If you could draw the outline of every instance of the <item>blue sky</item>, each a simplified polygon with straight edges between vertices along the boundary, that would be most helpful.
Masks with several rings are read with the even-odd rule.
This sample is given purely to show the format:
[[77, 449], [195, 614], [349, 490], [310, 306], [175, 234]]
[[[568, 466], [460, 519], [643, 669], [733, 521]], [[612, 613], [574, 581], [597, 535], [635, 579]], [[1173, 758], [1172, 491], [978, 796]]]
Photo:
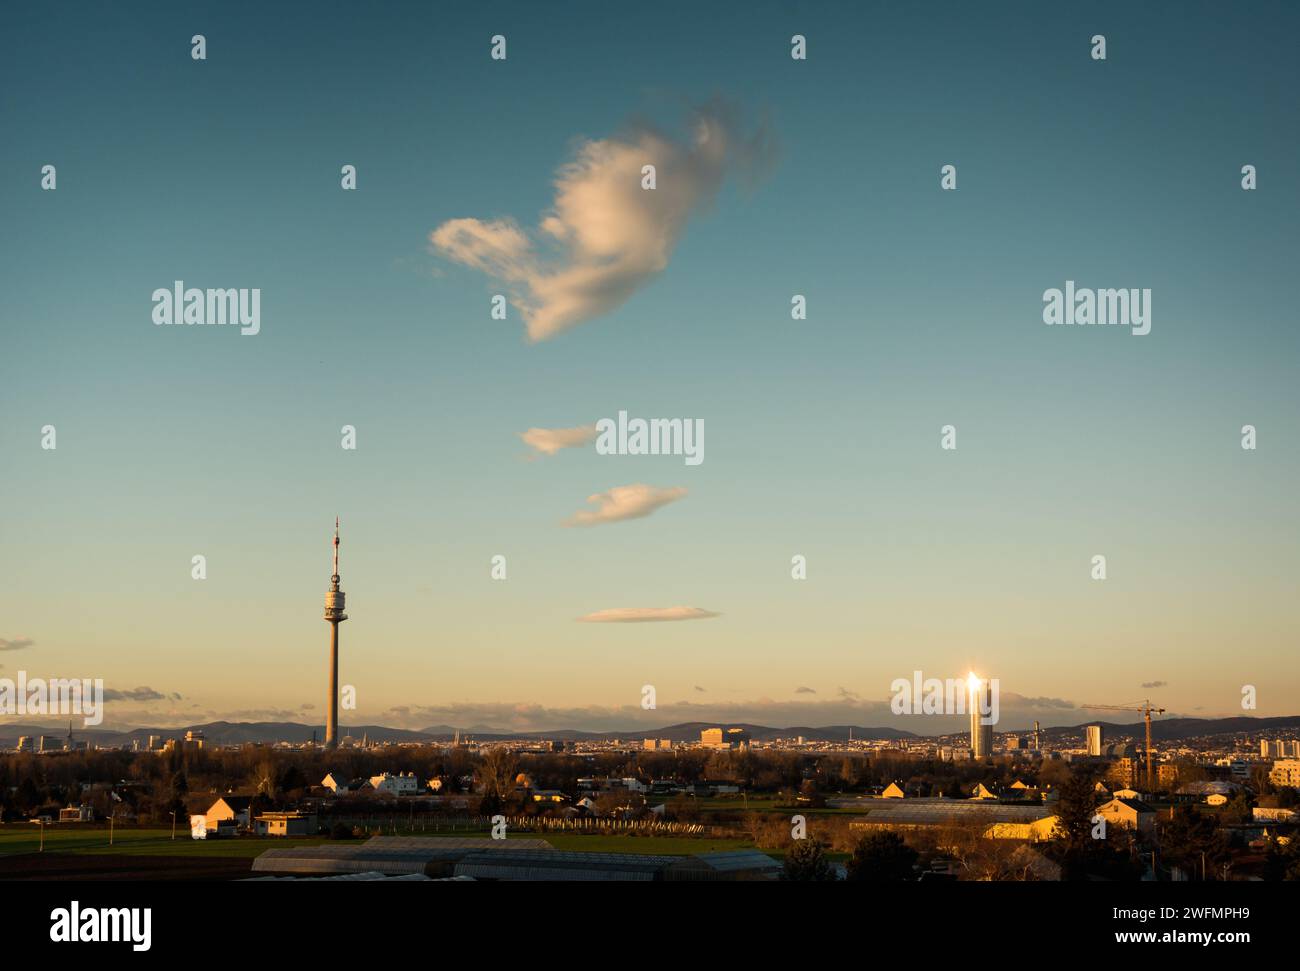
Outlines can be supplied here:
[[[35, 643], [0, 655], [5, 672], [79, 674], [168, 696], [108, 715], [126, 721], [308, 715], [322, 704], [327, 629], [320, 617], [332, 516], [343, 516], [343, 580], [351, 602], [341, 679], [358, 687], [359, 716], [388, 723], [595, 727], [727, 716], [776, 724], [878, 723], [894, 677], [999, 675], [1008, 719], [1080, 722], [1075, 704], [1152, 697], [1181, 714], [1236, 714], [1242, 684], [1259, 687], [1259, 715], [1296, 712], [1296, 337], [1297, 85], [1291, 44], [1299, 15], [1285, 5], [924, 6], [746, 4], [743, 17], [727, 7], [504, 4], [271, 9], [252, 3], [5, 10], [0, 205], [7, 231], [0, 365], [0, 640]], [[588, 141], [616, 140], [648, 123], [681, 142], [691, 109], [717, 97], [775, 136], [777, 162], [756, 186], [731, 178], [692, 210], [666, 265], [622, 305], [544, 341], [528, 341], [518, 308], [494, 322], [487, 302], [503, 285], [431, 248], [429, 234], [451, 219], [509, 220], [532, 229], [555, 202], [555, 174]], [[704, 419], [708, 458], [601, 456], [581, 448], [530, 461], [519, 432], [587, 424], [618, 413]], [[179, 278], [191, 286], [262, 288], [262, 332], [153, 326], [149, 294]], [[1153, 332], [1043, 326], [1041, 292], [1064, 283], [1153, 290]], [[559, 525], [593, 494], [634, 482], [690, 492], [647, 517], [582, 530]], [[714, 619], [662, 624], [575, 624], [593, 610], [683, 604], [720, 613]], [[958, 191], [939, 191], [939, 166], [958, 166]], [[509, 580], [489, 580], [491, 555], [508, 556]], [[343, 163], [358, 166], [358, 191], [338, 188]], [[958, 450], [940, 451], [939, 427], [957, 425]], [[40, 191], [40, 166], [58, 166], [58, 190]], [[658, 687], [659, 711], [638, 710], [645, 683]], [[1259, 428], [1258, 451], [1238, 447], [1243, 423]], [[809, 580], [789, 579], [794, 553], [809, 557]], [[808, 36], [808, 60], [789, 58], [791, 34]], [[1109, 579], [1088, 579], [1093, 554], [1108, 556]], [[793, 293], [808, 296], [808, 320], [789, 319]], [[342, 424], [359, 429], [355, 453], [338, 448]], [[58, 427], [58, 450], [39, 449], [41, 425]], [[1107, 61], [1088, 57], [1093, 33], [1107, 35]], [[1258, 166], [1259, 190], [1240, 190], [1245, 163]], [[207, 36], [208, 60], [190, 59], [192, 34]], [[189, 578], [194, 553], [208, 557], [209, 579]], [[495, 33], [509, 40], [504, 63], [487, 56]]]

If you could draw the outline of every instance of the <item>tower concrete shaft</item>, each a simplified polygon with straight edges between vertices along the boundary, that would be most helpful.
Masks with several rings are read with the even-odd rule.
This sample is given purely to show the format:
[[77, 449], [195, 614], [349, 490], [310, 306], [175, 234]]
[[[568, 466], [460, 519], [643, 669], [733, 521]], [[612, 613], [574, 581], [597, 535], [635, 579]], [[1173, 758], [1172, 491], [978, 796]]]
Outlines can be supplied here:
[[970, 695], [970, 727], [972, 758], [976, 760], [986, 759], [992, 755], [992, 726], [984, 720], [992, 712], [991, 686], [987, 680], [972, 679]]
[[324, 617], [331, 626], [331, 643], [329, 667], [329, 691], [325, 743], [326, 748], [333, 749], [338, 745], [338, 700], [339, 696], [338, 673], [338, 624], [347, 619], [345, 611], [346, 597], [341, 589], [338, 563], [339, 549], [339, 524], [337, 516], [333, 544], [333, 572], [330, 586], [325, 598]]

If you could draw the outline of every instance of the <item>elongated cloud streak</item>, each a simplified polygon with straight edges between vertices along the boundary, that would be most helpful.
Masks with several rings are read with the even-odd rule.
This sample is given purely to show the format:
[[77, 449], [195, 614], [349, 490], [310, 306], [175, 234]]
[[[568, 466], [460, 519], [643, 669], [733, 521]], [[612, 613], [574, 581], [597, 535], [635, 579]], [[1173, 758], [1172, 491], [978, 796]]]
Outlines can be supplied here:
[[20, 636], [12, 639], [8, 639], [0, 638], [0, 651], [10, 651], [21, 650], [33, 646], [35, 642], [30, 638]]
[[602, 610], [577, 618], [580, 622], [606, 623], [661, 622], [713, 618], [721, 615], [715, 612], [696, 607], [677, 606], [662, 608], [623, 608]]
[[[437, 227], [429, 236], [434, 251], [501, 281], [509, 290], [511, 302], [523, 316], [530, 341], [541, 341], [618, 307], [665, 268], [691, 217], [709, 205], [729, 173], [751, 180], [769, 166], [775, 155], [773, 137], [765, 125], [746, 136], [734, 109], [717, 100], [694, 110], [690, 139], [677, 140], [641, 124], [622, 135], [580, 143], [573, 159], [556, 172], [554, 203], [531, 235], [510, 218], [486, 221], [475, 218], [454, 218]], [[656, 188], [641, 188], [645, 165], [655, 165]]]
[[596, 439], [598, 433], [595, 423], [589, 425], [567, 428], [548, 429], [534, 427], [520, 434], [520, 438], [537, 453], [534, 457], [541, 455], [550, 456], [565, 448], [578, 447], [589, 444]]
[[597, 505], [596, 509], [579, 511], [564, 522], [565, 526], [590, 526], [649, 516], [654, 511], [687, 495], [687, 489], [683, 487], [661, 488], [643, 484], [633, 484], [613, 488], [605, 492], [588, 496], [587, 503]]

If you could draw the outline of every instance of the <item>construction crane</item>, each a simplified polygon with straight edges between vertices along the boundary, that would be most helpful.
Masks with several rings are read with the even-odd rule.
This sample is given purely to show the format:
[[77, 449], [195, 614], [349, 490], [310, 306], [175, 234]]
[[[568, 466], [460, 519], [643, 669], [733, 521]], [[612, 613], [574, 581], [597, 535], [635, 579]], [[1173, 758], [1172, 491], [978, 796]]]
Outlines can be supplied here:
[[1145, 751], [1146, 779], [1148, 794], [1155, 792], [1154, 764], [1152, 758], [1151, 713], [1164, 713], [1166, 709], [1152, 706], [1148, 699], [1141, 702], [1122, 706], [1086, 704], [1081, 707], [1091, 709], [1139, 712], [1143, 714], [1145, 723]]

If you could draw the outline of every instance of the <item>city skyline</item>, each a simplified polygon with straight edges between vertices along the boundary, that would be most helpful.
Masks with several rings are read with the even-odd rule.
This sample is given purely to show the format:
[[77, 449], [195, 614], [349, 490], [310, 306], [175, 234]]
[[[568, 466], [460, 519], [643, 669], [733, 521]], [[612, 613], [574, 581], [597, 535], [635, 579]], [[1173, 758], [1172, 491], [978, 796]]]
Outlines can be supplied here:
[[[1008, 728], [1095, 721], [1081, 703], [1148, 698], [1184, 717], [1293, 715], [1300, 705], [1297, 598], [1295, 327], [1287, 294], [1296, 242], [1296, 142], [1286, 65], [1295, 16], [1281, 7], [1255, 10], [1249, 45], [1206, 20], [1114, 6], [1105, 13], [1112, 49], [1104, 65], [1086, 55], [1096, 15], [1070, 10], [947, 11], [943, 46], [925, 12], [753, 8], [739, 34], [727, 12], [675, 6], [653, 18], [611, 12], [552, 23], [543, 11], [513, 11], [509, 60], [489, 60], [492, 13], [399, 5], [407, 30], [352, 32], [278, 11], [209, 11], [207, 62], [188, 58], [193, 13], [153, 3], [142, 27], [103, 10], [13, 15], [3, 71], [13, 95], [0, 202], [19, 247], [0, 272], [8, 294], [1, 375], [0, 673], [102, 677], [113, 692], [105, 723], [175, 726], [219, 720], [324, 720], [320, 600], [322, 525], [337, 513], [348, 526], [350, 621], [338, 677], [357, 691], [347, 722], [589, 730], [694, 721], [909, 727], [889, 710], [889, 684], [898, 677], [999, 677]], [[1151, 288], [1151, 333], [1044, 326], [1042, 293], [1066, 285]], [[156, 325], [150, 294], [174, 285], [261, 289], [261, 330]], [[704, 422], [706, 456], [601, 454], [590, 428], [622, 414]], [[642, 189], [610, 180], [658, 158], [665, 210], [643, 210]], [[1099, 156], [1079, 149], [1089, 130], [1126, 150]], [[788, 56], [796, 29], [811, 39], [806, 63]], [[43, 164], [58, 165], [58, 191], [38, 190]], [[1249, 91], [1249, 102], [1211, 113], [1227, 91]], [[1259, 190], [1240, 189], [1242, 164], [1258, 166]], [[357, 191], [340, 190], [340, 166], [356, 165]], [[946, 163], [960, 171], [956, 192], [939, 189]], [[1244, 424], [1260, 430], [1257, 450], [1239, 447]], [[806, 296], [807, 319], [791, 318], [792, 296]], [[656, 687], [657, 710], [641, 708], [643, 685]], [[793, 556], [806, 557], [807, 580], [791, 579]], [[1095, 555], [1107, 556], [1108, 578], [1091, 579]], [[506, 320], [490, 316], [495, 294], [507, 296]], [[94, 36], [74, 60], [57, 52]]]

